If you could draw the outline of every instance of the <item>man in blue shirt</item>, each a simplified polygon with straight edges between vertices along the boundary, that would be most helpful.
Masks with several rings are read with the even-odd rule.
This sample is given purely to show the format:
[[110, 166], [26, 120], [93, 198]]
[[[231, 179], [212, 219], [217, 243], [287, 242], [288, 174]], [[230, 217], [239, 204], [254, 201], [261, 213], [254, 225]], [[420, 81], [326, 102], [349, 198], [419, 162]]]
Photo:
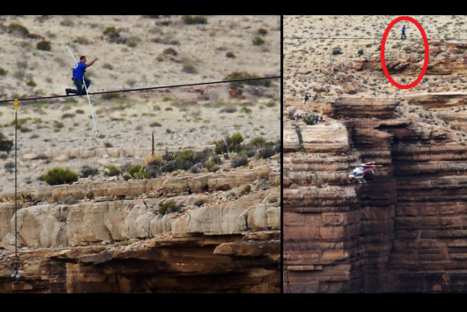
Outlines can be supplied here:
[[[88, 90], [91, 84], [91, 81], [85, 77], [85, 73], [87, 68], [93, 65], [97, 60], [96, 58], [88, 64], [85, 56], [81, 56], [79, 62], [73, 67], [72, 74], [72, 79], [77, 89], [66, 89], [66, 95], [73, 94], [82, 95], [86, 94], [86, 87]], [[84, 85], [83, 83], [84, 80]]]

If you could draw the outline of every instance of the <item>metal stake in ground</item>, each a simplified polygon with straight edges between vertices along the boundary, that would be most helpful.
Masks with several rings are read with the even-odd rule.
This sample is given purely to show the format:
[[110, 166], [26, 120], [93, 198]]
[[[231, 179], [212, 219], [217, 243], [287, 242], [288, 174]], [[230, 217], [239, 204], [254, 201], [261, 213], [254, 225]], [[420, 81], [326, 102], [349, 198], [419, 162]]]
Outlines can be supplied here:
[[18, 122], [18, 112], [20, 107], [20, 103], [17, 99], [14, 101], [15, 117], [15, 211], [14, 215], [15, 245], [15, 254], [14, 267], [13, 271], [12, 276], [15, 280], [18, 280], [20, 276], [19, 271], [19, 264], [18, 243], [17, 217], [18, 207], [17, 184], [17, 175], [18, 169], [17, 160], [18, 142], [17, 138]]

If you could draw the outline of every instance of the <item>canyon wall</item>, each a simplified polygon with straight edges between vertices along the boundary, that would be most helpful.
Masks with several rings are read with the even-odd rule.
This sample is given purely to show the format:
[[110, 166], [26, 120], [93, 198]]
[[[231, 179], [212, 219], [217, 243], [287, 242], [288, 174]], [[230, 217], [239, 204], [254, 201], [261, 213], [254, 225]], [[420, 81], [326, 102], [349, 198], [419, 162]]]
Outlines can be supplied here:
[[20, 279], [15, 281], [10, 278], [14, 261], [14, 194], [4, 194], [0, 198], [0, 292], [263, 292], [278, 292], [280, 288], [280, 234], [279, 179], [278, 170], [273, 170], [267, 161], [248, 168], [239, 168], [226, 172], [173, 176], [144, 180], [116, 181], [101, 183], [91, 182], [19, 192], [19, 208], [17, 213], [19, 240]]
[[[301, 121], [287, 120], [284, 132], [284, 288], [285, 292], [410, 292], [467, 291], [467, 278], [465, 274], [466, 234], [464, 227], [467, 209], [467, 146], [451, 128], [438, 126], [413, 118], [408, 118], [402, 113], [400, 101], [390, 99], [341, 98], [327, 106], [325, 122], [310, 126]], [[425, 95], [408, 99], [410, 108], [436, 102], [448, 102], [462, 110], [467, 95], [438, 95], [433, 96]], [[352, 183], [347, 177], [356, 164], [374, 160], [379, 166], [374, 177], [365, 184]]]

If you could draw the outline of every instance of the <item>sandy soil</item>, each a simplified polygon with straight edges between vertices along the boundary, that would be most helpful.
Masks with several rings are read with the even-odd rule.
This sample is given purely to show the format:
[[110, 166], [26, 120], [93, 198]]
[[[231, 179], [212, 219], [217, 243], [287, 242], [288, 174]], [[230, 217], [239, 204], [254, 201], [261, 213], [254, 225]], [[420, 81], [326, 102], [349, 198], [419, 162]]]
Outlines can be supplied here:
[[[12, 96], [16, 93], [29, 95], [62, 94], [69, 80], [70, 61], [64, 47], [78, 37], [87, 37], [93, 44], [72, 46], [77, 53], [100, 57], [100, 62], [88, 70], [94, 83], [93, 91], [166, 84], [218, 80], [235, 71], [241, 71], [262, 76], [280, 74], [280, 50], [279, 18], [271, 16], [209, 16], [207, 25], [183, 25], [180, 15], [156, 19], [140, 16], [86, 16], [70, 17], [54, 16], [47, 18], [28, 16], [13, 17], [7, 16], [0, 19], [4, 26], [17, 21], [28, 28], [31, 33], [38, 33], [51, 39], [52, 51], [39, 51], [25, 39], [6, 32], [0, 33], [0, 40], [10, 43], [0, 48], [5, 56], [5, 62], [1, 65], [8, 73], [0, 78], [2, 98]], [[19, 159], [18, 168], [20, 188], [43, 185], [37, 178], [49, 168], [58, 166], [70, 168], [78, 172], [85, 165], [100, 169], [109, 164], [140, 163], [151, 151], [151, 134], [154, 133], [156, 151], [203, 148], [233, 132], [240, 132], [247, 140], [260, 136], [269, 141], [280, 139], [280, 82], [275, 80], [270, 87], [244, 86], [244, 99], [229, 97], [229, 84], [176, 89], [110, 96], [91, 96], [96, 113], [98, 134], [94, 136], [90, 115], [92, 110], [84, 97], [39, 102], [23, 105], [19, 114]], [[110, 26], [122, 28], [123, 32], [143, 39], [134, 47], [108, 42], [102, 38], [103, 29]], [[13, 154], [0, 153], [0, 192], [11, 192], [14, 175], [11, 169]], [[13, 108], [0, 106], [0, 131], [9, 139], [14, 139]], [[262, 46], [253, 45], [252, 41], [261, 27], [268, 32], [262, 36], [265, 42]], [[179, 44], [152, 43], [153, 38], [166, 38], [177, 40]], [[182, 68], [186, 61], [196, 67], [196, 73], [185, 73]], [[178, 51], [176, 56], [162, 53], [170, 47]], [[38, 85], [30, 88], [26, 83], [31, 79]], [[226, 57], [226, 52], [232, 52], [236, 58]], [[105, 64], [111, 64], [114, 68], [109, 70]], [[169, 26], [155, 26], [162, 22]], [[23, 75], [14, 75], [23, 70]]]
[[[99, 61], [89, 72], [90, 77], [94, 82], [93, 91], [135, 87], [141, 87], [176, 83], [218, 80], [235, 71], [245, 71], [259, 75], [276, 74], [280, 73], [280, 18], [276, 16], [207, 16], [207, 25], [184, 25], [181, 16], [163, 16], [156, 19], [143, 16], [108, 16], [0, 16], [0, 42], [5, 42], [0, 47], [3, 62], [0, 66], [8, 72], [5, 76], [0, 76], [0, 94], [10, 96], [14, 94], [63, 94], [65, 88], [70, 86], [73, 61], [66, 48], [70, 46], [76, 55], [86, 55], [91, 58], [98, 57]], [[30, 33], [42, 36], [51, 43], [51, 51], [43, 51], [35, 48], [40, 39], [25, 38], [3, 29], [13, 23], [23, 25]], [[121, 29], [121, 37], [133, 40], [137, 46], [109, 42], [103, 31], [110, 27]], [[266, 29], [263, 45], [255, 45], [251, 42], [256, 37], [259, 29]], [[187, 73], [183, 71], [183, 65], [193, 65], [197, 73]], [[170, 47], [178, 54], [169, 58], [162, 52]], [[236, 57], [230, 58], [225, 55], [231, 51]], [[27, 86], [31, 79], [37, 86]]]

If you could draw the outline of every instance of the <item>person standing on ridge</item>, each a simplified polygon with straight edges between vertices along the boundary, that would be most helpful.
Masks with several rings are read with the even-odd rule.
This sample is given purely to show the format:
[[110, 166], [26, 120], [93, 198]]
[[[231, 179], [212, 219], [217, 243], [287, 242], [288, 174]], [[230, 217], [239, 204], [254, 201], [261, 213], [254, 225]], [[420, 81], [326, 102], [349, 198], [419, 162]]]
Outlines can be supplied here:
[[406, 35], [406, 25], [403, 25], [401, 31], [401, 40], [405, 40], [407, 38]]
[[73, 67], [72, 74], [72, 79], [77, 89], [66, 89], [66, 94], [67, 96], [71, 94], [83, 95], [86, 94], [86, 89], [90, 89], [89, 88], [91, 84], [91, 81], [85, 77], [85, 73], [87, 68], [93, 65], [98, 59], [96, 58], [89, 63], [85, 63], [87, 62], [86, 56], [81, 56], [79, 62]]

